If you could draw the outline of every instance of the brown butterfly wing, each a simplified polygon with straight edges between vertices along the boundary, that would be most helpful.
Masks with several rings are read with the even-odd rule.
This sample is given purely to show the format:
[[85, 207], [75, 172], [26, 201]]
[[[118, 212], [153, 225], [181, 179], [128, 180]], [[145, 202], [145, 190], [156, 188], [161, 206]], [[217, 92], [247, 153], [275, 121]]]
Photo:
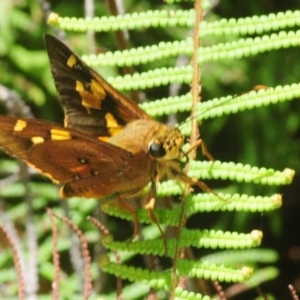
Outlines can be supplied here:
[[62, 196], [67, 197], [77, 196], [92, 197], [104, 197], [115, 193], [124, 192], [121, 187], [117, 190], [115, 180], [120, 180], [120, 176], [126, 177], [131, 165], [132, 155], [128, 152], [118, 147], [98, 140], [93, 136], [70, 129], [66, 129], [50, 122], [13, 117], [6, 117], [0, 116], [0, 126], [1, 130], [0, 139], [0, 146], [8, 153], [23, 160], [27, 163], [57, 182], [66, 184], [62, 191]]
[[65, 127], [72, 128], [100, 137], [110, 137], [121, 132], [123, 127], [128, 123], [137, 119], [142, 119], [151, 120], [151, 117], [141, 110], [135, 102], [127, 98], [116, 90], [99, 75], [89, 67], [61, 41], [53, 36], [46, 34], [44, 38], [51, 66], [51, 69], [55, 82], [65, 113]]

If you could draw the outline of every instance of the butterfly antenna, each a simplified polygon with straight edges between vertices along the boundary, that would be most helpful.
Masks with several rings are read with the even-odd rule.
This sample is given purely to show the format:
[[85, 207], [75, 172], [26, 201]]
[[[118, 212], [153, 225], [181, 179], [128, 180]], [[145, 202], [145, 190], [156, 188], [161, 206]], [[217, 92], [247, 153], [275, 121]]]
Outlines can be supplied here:
[[228, 99], [223, 99], [223, 100], [218, 102], [217, 104], [212, 107], [209, 107], [192, 117], [188, 117], [187, 119], [176, 126], [178, 128], [180, 128], [180, 126], [185, 124], [186, 123], [191, 122], [191, 120], [196, 119], [200, 117], [213, 108], [221, 107], [222, 105], [226, 103], [230, 103], [230, 101], [234, 101], [237, 98], [243, 95], [250, 93], [251, 91], [255, 91], [264, 90], [268, 89], [268, 87], [263, 85], [256, 85], [250, 91], [242, 92], [244, 93], [234, 95], [232, 98]]

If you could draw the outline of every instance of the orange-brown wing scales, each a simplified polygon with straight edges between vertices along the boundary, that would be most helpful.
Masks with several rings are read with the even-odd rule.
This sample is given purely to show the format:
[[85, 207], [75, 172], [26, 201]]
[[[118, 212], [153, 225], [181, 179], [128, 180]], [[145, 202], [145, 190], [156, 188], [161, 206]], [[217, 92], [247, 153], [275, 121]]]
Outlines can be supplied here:
[[[62, 197], [69, 197], [77, 196], [88, 197], [96, 197], [101, 198], [117, 192], [123, 192], [114, 188], [116, 178], [120, 173], [125, 174], [130, 171], [129, 163], [130, 156], [122, 157], [112, 149], [110, 149], [110, 145], [102, 142], [94, 142], [82, 140], [71, 140], [65, 141], [48, 142], [37, 145], [31, 150], [30, 156], [30, 160], [34, 160], [35, 165], [46, 173], [55, 174], [55, 179], [66, 184], [62, 190]], [[52, 142], [52, 148], [50, 144]]]
[[[77, 196], [102, 198], [117, 193], [133, 193], [144, 187], [148, 182], [150, 177], [149, 165], [143, 154], [134, 156], [122, 149], [111, 144], [99, 141], [93, 136], [79, 132], [75, 130], [64, 128], [49, 122], [13, 117], [4, 117], [0, 116], [0, 147], [10, 154], [23, 160], [55, 181], [66, 184], [62, 190], [62, 196], [67, 197]], [[136, 163], [140, 164], [140, 168], [131, 169]], [[146, 172], [149, 176], [142, 176], [142, 172]], [[145, 162], [145, 166], [141, 166], [141, 162]]]
[[51, 66], [51, 69], [59, 95], [65, 111], [65, 126], [71, 128], [86, 132], [99, 137], [111, 137], [121, 132], [123, 127], [128, 123], [137, 119], [151, 119], [147, 114], [140, 109], [136, 103], [122, 95], [111, 86], [100, 76], [95, 71], [90, 68], [75, 54], [65, 45], [61, 41], [50, 35], [45, 35], [45, 42]]
[[[48, 141], [38, 144], [32, 146], [29, 153], [28, 158], [30, 162], [33, 162], [36, 167], [46, 173], [53, 174], [53, 179], [63, 183], [75, 181], [97, 175], [99, 171], [107, 170], [108, 173], [118, 171], [118, 168], [122, 168], [122, 160], [119, 156], [114, 159], [109, 154], [109, 150], [106, 144], [100, 142], [100, 144], [90, 141], [71, 139], [72, 140], [60, 141]], [[106, 156], [103, 152], [107, 152]]]
[[[28, 150], [33, 146], [35, 142], [38, 142], [38, 138], [42, 141], [51, 140], [50, 130], [50, 126], [47, 127], [47, 122], [44, 126], [44, 121], [31, 120], [22, 118], [14, 117], [10, 117], [0, 116], [0, 146], [8, 153], [13, 156], [17, 157], [26, 161], [28, 161]], [[58, 127], [53, 124], [53, 128]]]
[[122, 195], [126, 197], [137, 194], [139, 192], [151, 181], [151, 164], [149, 160], [145, 159], [144, 154], [127, 157], [127, 160], [123, 160], [121, 165], [115, 163], [104, 165], [102, 160], [101, 162], [93, 161], [92, 167], [88, 169], [87, 173], [91, 172], [93, 176], [87, 177], [83, 177], [78, 180], [65, 184], [61, 191], [63, 197], [79, 196], [100, 198], [115, 194]]

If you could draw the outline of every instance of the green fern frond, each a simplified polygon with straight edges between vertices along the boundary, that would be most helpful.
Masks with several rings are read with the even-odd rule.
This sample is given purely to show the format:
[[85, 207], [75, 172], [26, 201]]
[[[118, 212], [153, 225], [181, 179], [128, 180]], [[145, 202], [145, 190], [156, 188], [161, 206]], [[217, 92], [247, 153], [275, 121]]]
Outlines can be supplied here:
[[190, 83], [192, 76], [192, 69], [190, 65], [185, 67], [176, 67], [162, 68], [156, 69], [141, 73], [136, 73], [132, 75], [128, 75], [128, 74], [123, 77], [119, 76], [106, 78], [108, 82], [115, 87], [120, 90], [135, 90], [142, 89], [151, 88], [159, 86], [168, 85], [175, 82], [186, 83]]
[[204, 179], [211, 179], [234, 180], [238, 182], [245, 182], [249, 183], [252, 182], [256, 184], [271, 185], [281, 185], [290, 184], [296, 171], [290, 169], [286, 169], [282, 171], [276, 171], [272, 169], [253, 167], [249, 165], [244, 165], [240, 163], [215, 161], [192, 161], [191, 164], [191, 168], [188, 174], [189, 176]]
[[241, 35], [262, 34], [263, 32], [274, 31], [291, 27], [299, 26], [300, 24], [299, 19], [300, 13], [299, 9], [294, 11], [280, 12], [276, 14], [262, 15], [236, 19], [232, 18], [228, 19], [222, 19], [218, 21], [210, 22], [203, 21], [200, 26], [201, 37], [208, 35], [218, 36], [219, 35]]
[[[196, 230], [184, 229], [180, 238], [179, 243], [180, 249], [191, 247], [199, 248], [212, 249], [220, 248], [221, 249], [243, 249], [256, 247], [260, 245], [262, 237], [262, 232], [255, 230], [248, 234], [232, 232], [226, 232], [211, 230]], [[113, 250], [126, 251], [135, 253], [162, 256], [166, 255], [174, 258], [177, 240], [175, 239], [169, 239], [166, 241], [167, 249], [165, 249], [161, 238], [152, 240], [135, 241], [131, 243], [114, 241], [111, 236], [104, 237], [102, 242], [108, 249]]]
[[[178, 263], [178, 271], [180, 276], [188, 276], [192, 278], [204, 278], [208, 280], [215, 280], [229, 282], [240, 282], [244, 281], [250, 277], [253, 271], [251, 268], [243, 267], [240, 269], [229, 268], [222, 265], [210, 264], [203, 262], [197, 262], [180, 259]], [[171, 272], [169, 271], [160, 272], [154, 271], [150, 271], [146, 269], [137, 268], [133, 266], [121, 265], [111, 261], [107, 256], [103, 256], [100, 261], [100, 265], [106, 272], [130, 281], [145, 281], [152, 287], [156, 289], [162, 289], [170, 290], [171, 276]]]
[[152, 11], [150, 10], [136, 13], [114, 16], [104, 16], [100, 18], [98, 17], [91, 19], [61, 17], [57, 14], [53, 13], [49, 16], [48, 23], [53, 26], [56, 26], [62, 29], [70, 31], [85, 32], [91, 30], [101, 32], [108, 32], [128, 29], [132, 30], [143, 29], [151, 27], [175, 27], [180, 26], [189, 27], [193, 27], [194, 10], [174, 10], [170, 11], [166, 10], [158, 10]]
[[[121, 16], [90, 19], [61, 18], [57, 15], [52, 15], [50, 24], [74, 31], [85, 31], [89, 29], [97, 31], [113, 31], [121, 29], [139, 29], [154, 26], [164, 27], [180, 26], [191, 28], [193, 24], [194, 10], [176, 10], [171, 12], [163, 11], [152, 11]], [[199, 123], [203, 120], [288, 101], [300, 96], [300, 86], [297, 83], [273, 88], [263, 87], [256, 91], [252, 91], [240, 96], [229, 96], [198, 103], [196, 110], [196, 118]], [[203, 180], [218, 179], [266, 185], [280, 185], [291, 184], [295, 171], [288, 169], [278, 171], [230, 162], [192, 161], [190, 165], [189, 176]], [[291, 31], [221, 43], [211, 46], [204, 46], [199, 49], [198, 58], [199, 65], [214, 61], [238, 59], [277, 49], [295, 46], [299, 46], [299, 31]], [[200, 212], [224, 211], [263, 212], [278, 209], [282, 203], [281, 195], [259, 196], [219, 193], [217, 197], [214, 193], [187, 195], [184, 213], [188, 216]], [[141, 65], [180, 55], [191, 56], [193, 48], [192, 38], [183, 40], [113, 52], [101, 53], [96, 56], [84, 56], [84, 60], [90, 65], [126, 66]], [[250, 18], [223, 20], [212, 22], [202, 22], [200, 26], [200, 36], [230, 36], [252, 34], [260, 34], [273, 30], [284, 29], [298, 25], [298, 11]], [[255, 230], [249, 234], [208, 230], [194, 230], [182, 229], [178, 245], [179, 249], [190, 247], [202, 248], [239, 249], [258, 247], [262, 238], [262, 232]], [[125, 76], [109, 77], [108, 81], [119, 90], [144, 89], [176, 83], [190, 83], [192, 74], [192, 66], [178, 67], [171, 66]], [[251, 272], [249, 268], [242, 268], [239, 273], [232, 273], [216, 266], [213, 261], [204, 263], [194, 261], [178, 260], [176, 267], [178, 273], [186, 276], [223, 281], [243, 281], [250, 276]], [[134, 281], [146, 281], [151, 287], [169, 290], [171, 286], [171, 274], [169, 270], [162, 273], [128, 266], [124, 264], [118, 264], [104, 258], [100, 264], [106, 272]], [[160, 238], [137, 241], [130, 243], [115, 241], [109, 235], [101, 240], [106, 249], [134, 254], [162, 256], [167, 255], [174, 258], [177, 241], [173, 239], [166, 240], [167, 252]], [[191, 107], [191, 93], [180, 96], [170, 97], [144, 103], [140, 106], [149, 114], [155, 117], [189, 111]], [[155, 209], [154, 212], [158, 222], [164, 226], [175, 226], [179, 224], [180, 214], [180, 204], [170, 209]], [[157, 195], [161, 197], [167, 196], [182, 195], [185, 186], [173, 179], [160, 183], [157, 189]], [[105, 202], [102, 207], [107, 214], [129, 220], [133, 216]], [[175, 293], [179, 299], [198, 298], [202, 296], [177, 288]], [[149, 224], [151, 220], [146, 209], [138, 209], [137, 216], [139, 222]], [[185, 136], [190, 134], [190, 119], [177, 126]]]
[[[239, 59], [282, 48], [295, 47], [299, 46], [300, 31], [282, 32], [275, 34], [252, 38], [242, 39], [233, 42], [221, 43], [211, 46], [206, 46], [199, 49], [198, 59], [198, 63], [202, 65], [209, 62], [216, 62], [226, 59]], [[161, 42], [157, 45], [135, 48], [128, 50], [102, 53], [98, 55], [84, 56], [82, 57], [85, 62], [91, 66], [106, 66], [104, 65], [121, 67], [124, 66], [128, 66], [139, 65], [180, 55], [192, 55], [192, 39], [189, 38], [184, 41], [178, 41], [165, 43]], [[114, 84], [114, 82], [111, 78], [111, 83]], [[120, 88], [117, 84], [116, 87]]]
[[177, 287], [175, 290], [175, 300], [209, 300], [214, 299], [208, 296], [197, 293], [191, 292], [185, 290], [180, 287]]
[[222, 251], [205, 255], [202, 259], [208, 262], [215, 263], [223, 263], [227, 265], [239, 265], [246, 262], [251, 264], [264, 263], [275, 263], [278, 258], [278, 253], [271, 249], [262, 249], [259, 248], [255, 249], [231, 250]]
[[[174, 10], [148, 11], [139, 13], [127, 14], [122, 16], [96, 17], [92, 19], [61, 17], [57, 14], [53, 13], [49, 16], [48, 23], [53, 26], [70, 31], [84, 31], [91, 30], [99, 32], [108, 32], [127, 29], [136, 30], [143, 28], [156, 27], [187, 27], [191, 28], [194, 24], [193, 20], [195, 15], [194, 9], [189, 10]], [[203, 21], [200, 26], [200, 37], [204, 37], [208, 35], [218, 36], [219, 35], [237, 35], [260, 34], [264, 32], [279, 30], [300, 25], [299, 19], [300, 11], [294, 11], [280, 12], [277, 14], [266, 15], [235, 19], [223, 19], [219, 21], [211, 22]]]

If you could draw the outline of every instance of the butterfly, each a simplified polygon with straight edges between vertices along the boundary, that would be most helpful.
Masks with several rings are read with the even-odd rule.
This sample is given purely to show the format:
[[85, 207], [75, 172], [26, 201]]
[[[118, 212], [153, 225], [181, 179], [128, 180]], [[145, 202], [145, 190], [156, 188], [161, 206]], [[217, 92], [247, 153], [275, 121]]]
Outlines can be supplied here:
[[[183, 173], [180, 163], [183, 153], [182, 149], [184, 138], [177, 128], [167, 126], [154, 120], [147, 114], [133, 101], [116, 90], [96, 72], [88, 66], [71, 50], [61, 40], [47, 33], [44, 38], [54, 80], [65, 115], [63, 126], [43, 120], [9, 116], [0, 116], [0, 145], [9, 155], [19, 158], [48, 177], [54, 182], [62, 185], [60, 192], [61, 197], [66, 198], [74, 197], [99, 198], [111, 197], [117, 199], [128, 212], [134, 212], [133, 208], [127, 203], [127, 199], [136, 198], [146, 185], [151, 182], [151, 197], [155, 199], [156, 187], [156, 182], [163, 177], [178, 178], [192, 185], [196, 184], [205, 189], [207, 188], [203, 183], [188, 177]], [[151, 218], [156, 220], [152, 212]]]

